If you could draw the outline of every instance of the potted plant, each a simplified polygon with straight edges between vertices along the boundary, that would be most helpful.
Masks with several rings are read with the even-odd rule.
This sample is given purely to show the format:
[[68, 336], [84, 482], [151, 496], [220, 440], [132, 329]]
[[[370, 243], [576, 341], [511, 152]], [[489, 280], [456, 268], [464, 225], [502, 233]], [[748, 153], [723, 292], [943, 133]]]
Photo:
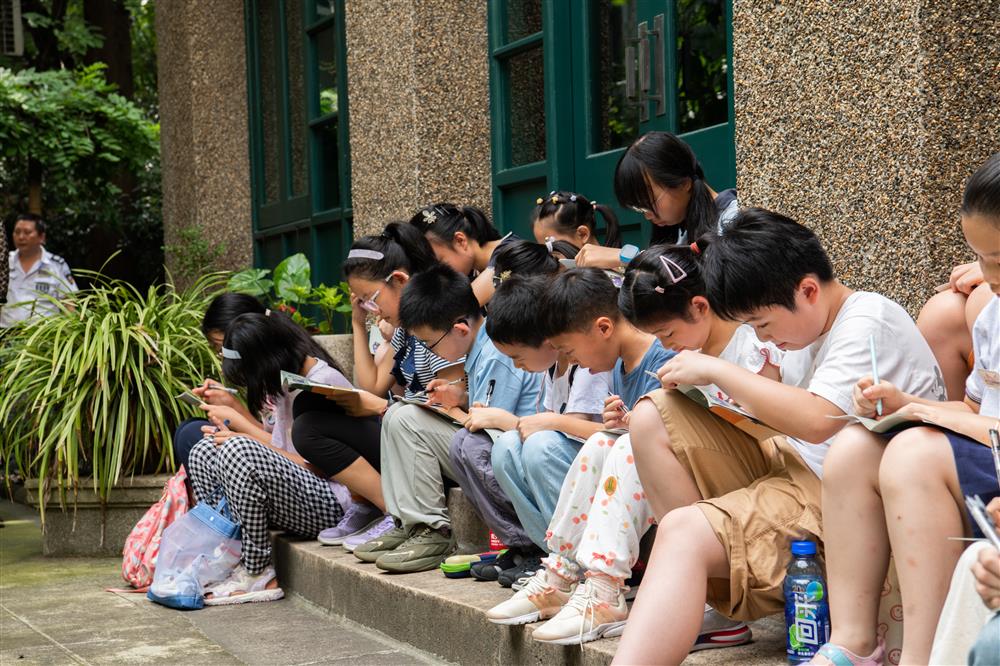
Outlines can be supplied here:
[[272, 272], [266, 269], [252, 268], [233, 274], [228, 283], [228, 290], [250, 294], [264, 301], [270, 308], [282, 311], [313, 334], [314, 338], [341, 364], [348, 376], [353, 375], [353, 358], [352, 337], [351, 333], [337, 334], [337, 330], [350, 331], [351, 319], [350, 288], [345, 281], [333, 286], [322, 284], [312, 287], [310, 262], [304, 254], [299, 253], [288, 257], [278, 264]]
[[[207, 276], [183, 292], [170, 285], [156, 285], [141, 293], [128, 283], [89, 273], [93, 286], [59, 304], [59, 312], [4, 331], [0, 337], [0, 423], [4, 423], [0, 449], [8, 482], [13, 471], [28, 479], [28, 500], [40, 509], [44, 533], [43, 550], [48, 554], [119, 554], [126, 535], [162, 490], [163, 478], [144, 481], [140, 475], [173, 472], [171, 443], [173, 430], [182, 419], [196, 412], [175, 399], [180, 392], [220, 373], [219, 360], [205, 342], [199, 326], [207, 303], [225, 281], [221, 274]], [[51, 511], [53, 500], [64, 510]]]

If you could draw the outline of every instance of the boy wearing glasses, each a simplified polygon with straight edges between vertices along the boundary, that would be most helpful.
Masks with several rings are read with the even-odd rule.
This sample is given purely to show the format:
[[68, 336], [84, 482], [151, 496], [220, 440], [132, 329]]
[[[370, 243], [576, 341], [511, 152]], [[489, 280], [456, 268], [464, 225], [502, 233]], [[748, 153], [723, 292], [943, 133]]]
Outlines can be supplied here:
[[[396, 518], [396, 527], [387, 533], [355, 548], [354, 553], [361, 561], [374, 562], [381, 569], [397, 573], [422, 571], [436, 568], [455, 548], [446, 503], [444, 480], [456, 478], [448, 453], [451, 442], [460, 426], [416, 405], [400, 405], [389, 410], [383, 419], [381, 436], [382, 482], [387, 511]], [[446, 408], [481, 405], [499, 408], [520, 417], [536, 412], [540, 375], [518, 370], [510, 359], [497, 350], [486, 332], [480, 306], [467, 279], [445, 265], [439, 265], [412, 276], [403, 291], [400, 304], [400, 325], [425, 344], [427, 349], [447, 360], [457, 360], [465, 356], [468, 396], [464, 395], [461, 386], [435, 379], [426, 386], [430, 402], [439, 403]]]

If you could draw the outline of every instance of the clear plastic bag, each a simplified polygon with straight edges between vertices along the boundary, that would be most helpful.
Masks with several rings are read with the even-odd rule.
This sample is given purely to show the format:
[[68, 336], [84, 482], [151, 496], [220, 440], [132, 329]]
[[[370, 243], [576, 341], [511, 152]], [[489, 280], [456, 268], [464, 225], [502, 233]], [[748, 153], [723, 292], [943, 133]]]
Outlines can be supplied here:
[[231, 518], [225, 498], [217, 508], [202, 502], [163, 531], [153, 582], [146, 596], [157, 603], [179, 609], [197, 609], [203, 607], [203, 590], [209, 585], [226, 579], [239, 562], [241, 553], [240, 528]]

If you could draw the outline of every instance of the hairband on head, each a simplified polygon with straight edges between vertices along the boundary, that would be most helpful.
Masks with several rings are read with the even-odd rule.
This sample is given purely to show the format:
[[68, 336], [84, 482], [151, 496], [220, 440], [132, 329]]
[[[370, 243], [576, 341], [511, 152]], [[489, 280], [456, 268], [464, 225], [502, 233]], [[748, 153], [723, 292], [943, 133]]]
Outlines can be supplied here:
[[[686, 271], [674, 261], [662, 255], [659, 258], [668, 276], [671, 285], [675, 285], [687, 276]], [[658, 285], [653, 288], [658, 293], [665, 294], [665, 289]]]
[[226, 359], [237, 360], [243, 359], [241, 355], [238, 351], [224, 347], [221, 347], [221, 353], [222, 357]]
[[385, 255], [381, 252], [375, 250], [363, 249], [350, 249], [347, 259], [353, 259], [357, 258], [362, 259], [369, 259], [378, 261], [384, 259]]

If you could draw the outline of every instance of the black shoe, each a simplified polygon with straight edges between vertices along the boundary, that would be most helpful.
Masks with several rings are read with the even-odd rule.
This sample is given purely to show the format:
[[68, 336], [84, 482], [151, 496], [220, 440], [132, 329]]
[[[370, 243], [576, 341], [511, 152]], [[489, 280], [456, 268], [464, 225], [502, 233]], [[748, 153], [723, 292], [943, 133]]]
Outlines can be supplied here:
[[532, 576], [536, 572], [543, 567], [541, 560], [543, 555], [533, 554], [523, 557], [518, 565], [512, 568], [502, 571], [497, 578], [499, 584], [505, 588], [511, 588], [514, 583], [519, 579]]
[[502, 571], [515, 567], [522, 559], [519, 551], [515, 548], [508, 548], [505, 552], [498, 556], [495, 560], [487, 562], [479, 562], [472, 565], [470, 569], [470, 573], [475, 579], [485, 581], [496, 581]]

